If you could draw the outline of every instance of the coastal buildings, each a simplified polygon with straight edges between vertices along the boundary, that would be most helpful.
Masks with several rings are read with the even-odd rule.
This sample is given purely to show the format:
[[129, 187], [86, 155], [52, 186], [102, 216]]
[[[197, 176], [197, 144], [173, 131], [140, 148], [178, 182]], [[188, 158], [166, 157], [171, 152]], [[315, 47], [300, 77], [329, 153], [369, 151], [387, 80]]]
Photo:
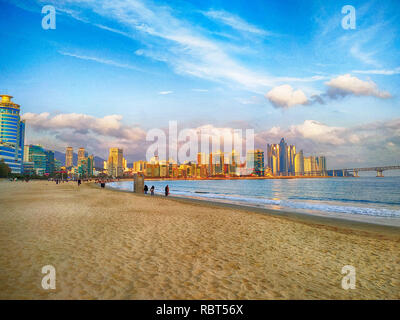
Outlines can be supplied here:
[[287, 145], [284, 139], [285, 138], [282, 138], [279, 144], [280, 153], [279, 156], [279, 171], [280, 175], [285, 176], [289, 175], [288, 174], [288, 154]]
[[247, 169], [249, 169], [253, 171], [251, 172], [258, 176], [264, 176], [264, 151], [259, 149], [250, 151], [247, 152], [246, 161], [246, 165]]
[[92, 154], [91, 156], [82, 158], [80, 160], [78, 163], [77, 170], [78, 168], [77, 173], [79, 177], [83, 177], [88, 178], [94, 175], [94, 157]]
[[123, 150], [118, 148], [110, 148], [109, 151], [109, 155], [107, 163], [107, 171], [108, 175], [115, 177], [122, 177], [123, 175], [124, 170], [123, 165]]
[[268, 144], [266, 152], [261, 149], [250, 150], [246, 154], [245, 161], [241, 162], [240, 153], [234, 150], [230, 152], [215, 151], [208, 154], [201, 152], [197, 154], [196, 161], [187, 161], [183, 164], [179, 164], [172, 159], [167, 160], [158, 158], [158, 156], [154, 156], [148, 161], [137, 161], [133, 163], [133, 168], [129, 170], [129, 174], [142, 173], [149, 178], [205, 179], [211, 177], [215, 178], [238, 177], [290, 177], [313, 176], [327, 176], [326, 163], [326, 158], [323, 156], [311, 156], [305, 157], [302, 150], [298, 151], [295, 145], [288, 145], [283, 137], [278, 144]]
[[271, 144], [273, 145], [268, 144], [267, 147], [267, 162], [268, 166], [271, 170], [272, 175], [279, 175], [280, 168], [279, 164], [280, 164], [279, 158], [280, 160], [280, 145], [278, 144]]
[[10, 167], [12, 173], [23, 173], [23, 168], [24, 139], [25, 137], [25, 121], [20, 119], [20, 106], [11, 101], [13, 97], [9, 95], [0, 95], [1, 99], [0, 106], [0, 159], [3, 159], [6, 164]]
[[72, 147], [68, 147], [66, 148], [65, 159], [65, 165], [68, 169], [69, 168], [73, 166], [73, 149]]
[[295, 156], [295, 175], [298, 176], [303, 176], [304, 174], [304, 157], [303, 152], [301, 149]]
[[33, 173], [37, 175], [50, 175], [54, 173], [55, 169], [55, 165], [54, 152], [50, 150], [45, 150], [42, 146], [38, 145], [24, 145], [24, 172]]
[[77, 159], [78, 166], [81, 162], [81, 161], [85, 159], [88, 155], [84, 147], [83, 149], [82, 147], [78, 149], [78, 161]]

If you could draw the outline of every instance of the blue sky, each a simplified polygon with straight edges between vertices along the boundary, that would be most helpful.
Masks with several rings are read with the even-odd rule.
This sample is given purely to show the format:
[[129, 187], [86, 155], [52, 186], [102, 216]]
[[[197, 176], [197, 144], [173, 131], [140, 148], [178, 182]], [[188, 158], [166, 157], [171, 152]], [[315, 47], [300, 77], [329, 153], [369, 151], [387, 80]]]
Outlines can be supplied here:
[[[105, 158], [108, 147], [114, 144], [123, 146], [129, 160], [143, 158], [143, 137], [150, 128], [167, 128], [169, 120], [177, 120], [180, 126], [194, 128], [209, 125], [218, 128], [254, 128], [258, 136], [256, 142], [265, 149], [265, 143], [277, 143], [282, 135], [307, 153], [326, 154], [331, 166], [384, 163], [393, 164], [400, 156], [400, 123], [399, 96], [400, 78], [399, 25], [400, 3], [396, 1], [352, 1], [356, 11], [356, 29], [343, 30], [341, 9], [348, 1], [160, 1], [118, 0], [8, 1], [0, 0], [0, 32], [4, 46], [0, 52], [0, 90], [13, 95], [27, 115], [27, 140], [62, 151], [67, 144], [79, 147], [83, 139], [87, 139], [87, 149]], [[55, 30], [42, 30], [42, 6], [53, 4], [57, 13]], [[88, 130], [79, 129], [79, 124], [84, 125], [91, 122]], [[75, 122], [71, 126], [71, 113]], [[345, 156], [351, 149], [351, 157]]]

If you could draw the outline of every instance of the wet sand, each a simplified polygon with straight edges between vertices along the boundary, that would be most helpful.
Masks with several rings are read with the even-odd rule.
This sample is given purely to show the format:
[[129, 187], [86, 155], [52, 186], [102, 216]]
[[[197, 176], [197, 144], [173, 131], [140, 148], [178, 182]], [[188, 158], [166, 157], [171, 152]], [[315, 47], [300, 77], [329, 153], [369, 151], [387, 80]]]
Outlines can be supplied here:
[[[0, 299], [400, 299], [400, 233], [398, 229], [301, 217], [288, 213], [278, 216], [274, 213], [266, 214], [253, 209], [182, 200], [137, 195], [92, 187], [84, 184], [78, 188], [76, 183], [57, 184], [48, 181], [14, 182], [0, 180]], [[42, 277], [41, 268], [49, 264], [56, 268], [56, 290], [44, 290], [41, 285]], [[344, 290], [341, 286], [343, 265], [353, 265], [356, 269], [356, 289]]]

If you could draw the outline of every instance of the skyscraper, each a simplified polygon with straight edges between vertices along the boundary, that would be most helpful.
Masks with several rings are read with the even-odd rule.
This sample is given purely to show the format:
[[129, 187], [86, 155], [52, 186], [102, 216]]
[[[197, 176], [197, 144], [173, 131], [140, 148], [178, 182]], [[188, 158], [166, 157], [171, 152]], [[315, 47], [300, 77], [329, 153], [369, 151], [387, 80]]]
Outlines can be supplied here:
[[22, 162], [23, 163], [25, 129], [25, 121], [20, 119], [20, 106], [10, 100], [14, 97], [7, 95], [0, 95], [1, 99], [0, 106], [0, 159], [3, 159], [10, 168], [12, 173], [21, 173], [23, 170]]
[[317, 158], [314, 156], [310, 156], [308, 157], [304, 157], [304, 173], [305, 175], [314, 176], [319, 175], [319, 171], [317, 162]]
[[267, 147], [267, 162], [268, 166], [271, 170], [272, 175], [278, 175], [280, 169], [279, 165], [280, 153], [280, 148], [279, 144], [271, 144], [273, 145], [268, 144]]
[[300, 152], [296, 153], [295, 158], [295, 174], [296, 176], [300, 176], [304, 175], [304, 157], [303, 152], [301, 149]]
[[68, 167], [72, 167], [73, 165], [73, 149], [72, 147], [68, 147], [66, 148], [65, 161], [65, 165], [68, 169]]
[[263, 151], [259, 149], [255, 149], [257, 150], [252, 150], [247, 152], [246, 161], [246, 165], [247, 169], [252, 169], [254, 174], [258, 176], [264, 176], [264, 151]]
[[294, 145], [290, 145], [287, 149], [288, 170], [288, 172], [289, 175], [294, 175], [295, 173], [295, 162], [296, 148]]
[[54, 151], [46, 150], [40, 145], [26, 145], [24, 148], [24, 163], [33, 163], [33, 171], [38, 175], [50, 174], [50, 175], [54, 173], [55, 167]]
[[110, 148], [109, 152], [109, 156], [107, 164], [107, 169], [108, 175], [116, 177], [121, 177], [123, 174], [123, 150], [118, 148]]
[[280, 167], [279, 171], [280, 175], [285, 176], [289, 175], [288, 174], [288, 151], [287, 144], [284, 139], [285, 138], [282, 138], [279, 145], [280, 149], [279, 162], [279, 167]]
[[321, 176], [322, 175], [327, 175], [326, 163], [326, 159], [325, 156], [320, 156], [316, 158], [318, 170]]
[[78, 167], [81, 163], [81, 160], [83, 160], [87, 157], [87, 153], [85, 152], [85, 148], [79, 148], [78, 151]]

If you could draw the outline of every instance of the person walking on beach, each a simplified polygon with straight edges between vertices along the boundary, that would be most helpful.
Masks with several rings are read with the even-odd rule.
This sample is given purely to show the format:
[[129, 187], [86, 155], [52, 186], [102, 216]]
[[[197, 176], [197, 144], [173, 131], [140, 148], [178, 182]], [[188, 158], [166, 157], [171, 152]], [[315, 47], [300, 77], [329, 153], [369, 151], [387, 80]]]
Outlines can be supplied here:
[[154, 195], [154, 191], [155, 189], [154, 185], [153, 185], [150, 190], [151, 192], [152, 197]]
[[79, 187], [81, 183], [81, 179], [78, 179], [77, 183], [78, 181], [78, 187]]
[[144, 187], [144, 192], [146, 195], [148, 191], [148, 187], [146, 184]]
[[169, 194], [169, 188], [168, 184], [165, 188], [165, 196], [168, 196]]

